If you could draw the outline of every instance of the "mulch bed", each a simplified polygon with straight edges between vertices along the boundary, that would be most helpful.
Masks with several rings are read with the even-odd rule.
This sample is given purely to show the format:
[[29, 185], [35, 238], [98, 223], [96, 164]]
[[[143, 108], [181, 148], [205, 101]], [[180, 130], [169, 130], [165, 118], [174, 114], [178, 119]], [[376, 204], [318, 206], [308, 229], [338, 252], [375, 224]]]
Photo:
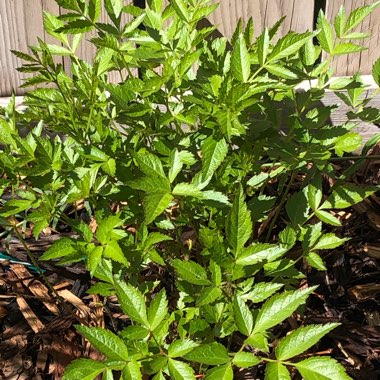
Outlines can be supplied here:
[[[83, 266], [78, 264], [62, 268], [44, 262], [40, 264], [54, 291], [46, 286], [38, 273], [21, 264], [4, 261], [0, 261], [0, 378], [12, 380], [43, 379], [60, 379], [64, 369], [73, 359], [83, 356], [101, 360], [101, 355], [75, 332], [74, 324], [83, 322], [91, 325], [118, 329], [125, 325], [128, 319], [120, 310], [115, 297], [103, 297], [88, 295], [86, 291], [92, 283]], [[380, 378], [380, 197], [374, 196], [348, 210], [340, 211], [335, 214], [344, 224], [335, 232], [351, 239], [345, 246], [326, 253], [324, 257], [328, 272], [309, 271], [305, 280], [309, 286], [318, 284], [319, 288], [310, 298], [302, 318], [306, 324], [338, 321], [343, 323], [311, 350], [314, 355], [331, 355], [342, 363], [352, 378], [370, 380]], [[71, 235], [67, 232], [59, 234], [48, 231], [37, 241], [31, 237], [25, 239], [28, 246], [36, 258], [61, 235]], [[379, 184], [379, 161], [369, 160], [363, 171], [352, 180], [357, 183]], [[28, 261], [24, 247], [17, 239], [2, 242], [2, 251], [21, 261]], [[263, 379], [263, 368], [256, 368], [250, 371], [236, 373], [236, 379]], [[290, 327], [297, 328], [300, 322], [300, 318], [290, 318], [284, 325], [284, 331], [278, 333], [282, 337]]]

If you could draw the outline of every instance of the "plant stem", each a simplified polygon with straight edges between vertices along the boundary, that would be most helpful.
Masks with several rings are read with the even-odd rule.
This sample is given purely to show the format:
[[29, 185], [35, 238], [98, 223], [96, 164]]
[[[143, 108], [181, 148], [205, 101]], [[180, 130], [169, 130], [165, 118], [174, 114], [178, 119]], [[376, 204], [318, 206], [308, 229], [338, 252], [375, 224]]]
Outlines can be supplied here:
[[297, 172], [293, 171], [291, 175], [291, 177], [283, 194], [280, 201], [275, 214], [270, 224], [266, 237], [265, 242], [268, 242], [270, 238], [273, 229], [281, 211], [283, 209], [283, 205], [285, 204], [287, 196], [289, 192], [297, 174]]
[[352, 156], [338, 157], [334, 157], [329, 160], [333, 161], [340, 161], [353, 160], [370, 159], [380, 159], [380, 155], [359, 155], [357, 156]]

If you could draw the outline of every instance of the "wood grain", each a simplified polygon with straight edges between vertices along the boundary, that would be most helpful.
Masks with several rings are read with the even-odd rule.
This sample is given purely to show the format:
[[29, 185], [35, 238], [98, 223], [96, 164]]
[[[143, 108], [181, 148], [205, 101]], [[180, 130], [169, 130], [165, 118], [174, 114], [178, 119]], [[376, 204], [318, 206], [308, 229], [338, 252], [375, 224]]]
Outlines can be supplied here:
[[[347, 56], [339, 56], [335, 58], [332, 63], [335, 76], [344, 76], [351, 75], [359, 71], [363, 74], [370, 74], [372, 70], [372, 66], [374, 62], [380, 55], [380, 6], [375, 11], [364, 20], [356, 29], [356, 31], [367, 32], [371, 32], [371, 37], [362, 42], [358, 42], [362, 45], [368, 48], [368, 50], [358, 53], [351, 54]], [[373, 0], [327, 0], [326, 5], [326, 16], [329, 20], [333, 20], [341, 5], [345, 7], [347, 14], [353, 10], [364, 5], [369, 5], [375, 2]]]
[[220, 5], [212, 15], [208, 19], [215, 25], [219, 25], [218, 30], [230, 40], [240, 17], [245, 24], [251, 16], [255, 26], [255, 36], [259, 35], [265, 27], [269, 27], [275, 24], [282, 16], [287, 16], [277, 35], [281, 36], [290, 30], [301, 32], [308, 30], [312, 30], [313, 26], [314, 8], [314, 0], [242, 0], [238, 1], [234, 0], [220, 0]]
[[59, 8], [54, 0], [4, 0], [0, 2], [0, 96], [10, 95], [14, 90], [17, 94], [21, 94], [25, 91], [17, 88], [22, 84], [22, 79], [27, 76], [16, 71], [17, 67], [21, 66], [22, 61], [13, 55], [10, 50], [17, 50], [27, 52], [28, 46], [36, 44], [38, 36], [50, 42], [49, 36], [45, 35], [43, 28], [43, 23], [42, 10], [58, 14]]
[[[256, 36], [260, 35], [264, 28], [274, 25], [282, 16], [287, 16], [279, 31], [277, 36], [281, 36], [290, 30], [301, 32], [308, 30], [312, 30], [313, 26], [314, 8], [314, 0], [218, 0], [213, 0], [214, 3], [219, 3], [219, 6], [208, 18], [211, 23], [217, 26], [220, 33], [229, 39], [231, 38], [233, 34], [240, 17], [245, 25], [251, 16], [254, 22]], [[165, 5], [169, 4], [171, 0], [164, 0]]]

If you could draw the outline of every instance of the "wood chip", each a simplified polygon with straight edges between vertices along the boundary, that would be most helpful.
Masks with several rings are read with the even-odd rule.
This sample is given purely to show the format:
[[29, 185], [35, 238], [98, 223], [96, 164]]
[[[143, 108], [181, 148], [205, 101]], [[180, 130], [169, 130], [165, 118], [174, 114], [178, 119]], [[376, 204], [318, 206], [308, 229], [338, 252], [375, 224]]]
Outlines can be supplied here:
[[85, 318], [83, 317], [87, 317], [90, 315], [91, 309], [83, 303], [83, 301], [68, 290], [64, 289], [57, 292], [63, 298], [74, 306], [80, 313], [80, 317]]
[[37, 297], [40, 298], [45, 306], [52, 314], [57, 315], [59, 314], [59, 309], [58, 307], [51, 297], [49, 293], [48, 288], [39, 281], [33, 278], [31, 278], [32, 276], [24, 266], [20, 264], [11, 264], [11, 269], [16, 275], [23, 283], [30, 292]]
[[45, 326], [44, 325], [39, 319], [35, 313], [32, 310], [27, 303], [24, 297], [20, 296], [16, 298], [16, 301], [25, 319], [31, 328], [36, 334], [43, 330]]
[[380, 214], [377, 212], [373, 210], [368, 210], [367, 215], [369, 223], [369, 224], [374, 230], [379, 231], [380, 231]]
[[357, 285], [356, 285], [348, 289], [348, 292], [350, 296], [354, 298], [359, 302], [370, 299], [374, 299], [379, 293], [380, 295], [380, 284], [372, 283], [373, 284]]
[[[31, 328], [36, 334], [44, 329], [44, 325], [30, 307], [23, 296], [19, 295], [16, 297], [16, 301], [26, 321]], [[13, 270], [8, 274], [10, 280], [13, 282], [17, 292], [21, 295], [24, 290], [22, 284], [18, 280], [18, 278]]]
[[369, 256], [376, 259], [380, 259], [380, 246], [373, 245], [369, 244], [366, 244], [364, 247], [363, 251]]

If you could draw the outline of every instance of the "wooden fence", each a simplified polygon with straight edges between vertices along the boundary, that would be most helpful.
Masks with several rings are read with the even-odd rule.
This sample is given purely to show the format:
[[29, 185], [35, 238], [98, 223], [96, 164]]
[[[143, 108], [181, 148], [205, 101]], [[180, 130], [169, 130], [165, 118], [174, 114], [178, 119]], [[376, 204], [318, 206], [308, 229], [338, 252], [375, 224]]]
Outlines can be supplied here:
[[[280, 35], [290, 30], [301, 32], [313, 29], [315, 25], [315, 17], [319, 9], [323, 9], [328, 18], [332, 19], [341, 5], [345, 6], [347, 11], [366, 4], [372, 4], [375, 0], [219, 0], [220, 6], [209, 19], [211, 23], [217, 25], [220, 32], [230, 39], [239, 17], [246, 21], [252, 16], [255, 23], [255, 33], [259, 34], [264, 27], [273, 25], [283, 14], [286, 18], [280, 31]], [[0, 96], [9, 96], [13, 90], [20, 95], [24, 92], [17, 87], [22, 83], [23, 74], [18, 73], [15, 68], [21, 65], [21, 61], [10, 53], [11, 49], [23, 51], [27, 51], [28, 46], [36, 43], [38, 36], [51, 43], [51, 37], [43, 33], [42, 11], [47, 11], [58, 15], [61, 10], [54, 0], [0, 0]], [[337, 58], [333, 63], [337, 75], [349, 75], [359, 71], [363, 74], [370, 74], [373, 62], [380, 54], [380, 6], [358, 29], [372, 32], [372, 36], [366, 43], [368, 50], [357, 54]], [[93, 47], [89, 42], [85, 42], [80, 49], [80, 56], [84, 58], [92, 57]], [[134, 3], [139, 5], [144, 4], [144, 0], [124, 0], [125, 4]], [[164, 0], [167, 4], [169, 0]]]

